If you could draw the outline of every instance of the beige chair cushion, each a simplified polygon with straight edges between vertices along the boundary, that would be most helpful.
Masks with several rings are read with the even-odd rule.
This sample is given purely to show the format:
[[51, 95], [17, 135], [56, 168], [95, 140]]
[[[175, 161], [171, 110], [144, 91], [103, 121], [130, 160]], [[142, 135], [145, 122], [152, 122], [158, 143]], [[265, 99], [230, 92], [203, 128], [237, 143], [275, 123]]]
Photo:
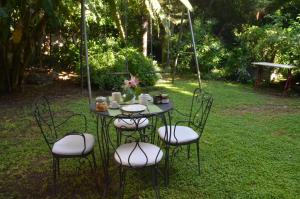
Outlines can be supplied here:
[[116, 150], [115, 154], [114, 155], [115, 160], [120, 164], [127, 166], [136, 167], [140, 167], [154, 165], [161, 161], [163, 154], [162, 150], [157, 146], [153, 144], [141, 142], [139, 142], [137, 146], [137, 142], [131, 142], [133, 143], [128, 143], [120, 145]]
[[52, 152], [57, 155], [73, 156], [74, 155], [81, 155], [84, 149], [84, 154], [86, 154], [92, 151], [95, 141], [95, 139], [93, 135], [85, 133], [84, 136], [85, 136], [86, 146], [85, 151], [84, 148], [84, 140], [82, 136], [80, 135], [68, 135], [59, 140], [54, 144], [52, 148]]
[[146, 118], [139, 118], [135, 119], [118, 119], [114, 120], [114, 123], [115, 127], [119, 128], [130, 129], [138, 129], [146, 127], [149, 123], [149, 120]]
[[[159, 137], [167, 142], [169, 142], [172, 144], [182, 144], [190, 142], [198, 139], [199, 137], [198, 133], [193, 130], [192, 128], [185, 126], [176, 126], [175, 133], [174, 130], [175, 126], [171, 126], [171, 137], [169, 136], [165, 136], [166, 129], [165, 126], [158, 128]], [[168, 129], [168, 133], [170, 130], [170, 126], [167, 126]]]

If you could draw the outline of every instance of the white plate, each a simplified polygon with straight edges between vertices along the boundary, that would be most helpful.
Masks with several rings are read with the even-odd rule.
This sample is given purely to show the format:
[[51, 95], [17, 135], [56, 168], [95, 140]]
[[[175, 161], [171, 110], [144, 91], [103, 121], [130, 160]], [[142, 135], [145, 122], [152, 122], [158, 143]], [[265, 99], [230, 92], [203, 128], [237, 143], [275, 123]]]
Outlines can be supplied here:
[[137, 104], [132, 104], [134, 105], [129, 105], [121, 107], [121, 111], [122, 110], [126, 112], [141, 112], [145, 110], [146, 110], [147, 107], [143, 105]]

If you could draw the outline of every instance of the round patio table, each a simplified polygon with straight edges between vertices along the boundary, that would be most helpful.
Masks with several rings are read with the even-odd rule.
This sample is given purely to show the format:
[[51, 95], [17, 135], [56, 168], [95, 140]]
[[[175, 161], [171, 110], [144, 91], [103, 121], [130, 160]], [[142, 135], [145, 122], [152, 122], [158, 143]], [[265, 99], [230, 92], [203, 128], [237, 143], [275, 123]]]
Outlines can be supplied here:
[[[108, 142], [109, 126], [111, 123], [107, 121], [118, 118], [124, 118], [124, 113], [123, 115], [121, 109], [108, 109], [107, 111], [99, 112], [101, 111], [96, 111], [96, 107], [95, 103], [91, 103], [90, 110], [96, 115], [97, 133], [97, 137], [100, 155], [100, 157], [102, 164], [104, 177], [105, 189], [104, 194], [105, 196], [108, 189], [108, 185], [110, 180], [109, 175], [109, 146]], [[135, 118], [144, 117], [158, 117], [162, 119], [162, 123], [165, 125], [169, 124], [171, 127], [171, 119], [170, 112], [173, 108], [173, 104], [171, 102], [166, 104], [157, 104], [149, 103], [146, 110], [142, 112], [135, 116]], [[153, 129], [156, 130], [156, 125]], [[127, 105], [121, 105], [122, 107]]]

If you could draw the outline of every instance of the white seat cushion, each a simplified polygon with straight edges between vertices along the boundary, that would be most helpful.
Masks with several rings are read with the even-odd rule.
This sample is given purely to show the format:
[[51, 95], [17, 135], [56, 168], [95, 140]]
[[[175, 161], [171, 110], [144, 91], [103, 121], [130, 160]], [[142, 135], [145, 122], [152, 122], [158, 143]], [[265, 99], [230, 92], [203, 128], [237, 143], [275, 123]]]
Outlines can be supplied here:
[[95, 141], [95, 139], [93, 135], [85, 133], [84, 136], [85, 136], [86, 146], [85, 151], [84, 148], [84, 140], [82, 136], [80, 135], [68, 135], [64, 137], [53, 144], [52, 151], [54, 154], [60, 155], [64, 155], [66, 156], [71, 155], [69, 156], [77, 155], [81, 155], [84, 149], [84, 154], [86, 154], [90, 152], [93, 148]]
[[116, 119], [114, 122], [115, 127], [119, 128], [130, 129], [134, 129], [138, 128], [137, 129], [146, 127], [149, 123], [149, 120], [146, 118], [138, 118], [136, 119]]
[[[193, 130], [192, 128], [185, 126], [176, 126], [175, 133], [174, 130], [175, 126], [171, 126], [171, 139], [169, 135], [165, 137], [165, 133], [166, 129], [165, 126], [158, 128], [159, 137], [167, 142], [169, 142], [172, 144], [182, 144], [190, 142], [198, 139], [199, 137], [198, 133]], [[170, 126], [167, 126], [168, 130], [168, 133], [170, 130]]]
[[127, 166], [134, 167], [139, 167], [148, 166], [156, 164], [161, 160], [163, 156], [163, 152], [162, 151], [158, 146], [148, 143], [141, 142], [137, 143], [138, 142], [131, 142], [133, 143], [128, 143], [120, 145], [116, 150], [115, 154], [114, 155], [115, 160], [120, 164]]

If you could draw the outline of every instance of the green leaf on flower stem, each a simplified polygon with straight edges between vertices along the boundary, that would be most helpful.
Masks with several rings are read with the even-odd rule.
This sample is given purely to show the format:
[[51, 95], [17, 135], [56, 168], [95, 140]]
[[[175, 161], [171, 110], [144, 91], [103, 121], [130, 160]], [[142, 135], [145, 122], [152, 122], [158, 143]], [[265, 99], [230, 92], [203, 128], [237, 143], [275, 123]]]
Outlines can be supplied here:
[[123, 99], [124, 102], [128, 102], [128, 101], [132, 100], [133, 97], [135, 97], [135, 93], [134, 92], [131, 88], [128, 88], [124, 90], [124, 93], [125, 97]]
[[136, 87], [135, 90], [135, 95], [138, 96], [142, 93], [142, 91], [141, 87]]

